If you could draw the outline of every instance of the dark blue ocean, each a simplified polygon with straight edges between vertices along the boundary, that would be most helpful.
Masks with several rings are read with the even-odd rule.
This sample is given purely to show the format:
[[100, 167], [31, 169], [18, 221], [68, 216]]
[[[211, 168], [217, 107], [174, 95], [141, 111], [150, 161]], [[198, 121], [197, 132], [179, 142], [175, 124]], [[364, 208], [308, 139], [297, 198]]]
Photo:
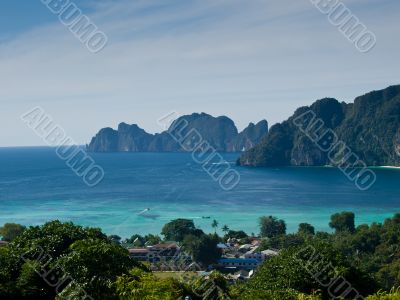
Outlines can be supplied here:
[[54, 148], [0, 148], [0, 223], [13, 222], [28, 225], [42, 224], [47, 221], [57, 219], [64, 221], [72, 221], [78, 224], [99, 227], [108, 234], [117, 234], [124, 237], [137, 233], [159, 233], [163, 224], [175, 218], [189, 218], [194, 220], [197, 226], [206, 231], [211, 231], [211, 221], [216, 218], [221, 227], [226, 224], [232, 229], [242, 229], [249, 233], [258, 233], [258, 217], [265, 215], [273, 215], [285, 220], [288, 226], [288, 231], [296, 231], [298, 223], [305, 222], [311, 223], [319, 230], [329, 230], [329, 215], [345, 210], [356, 212], [356, 224], [378, 222], [400, 211], [400, 169], [374, 168], [378, 181], [367, 191], [361, 191], [338, 170], [333, 168], [253, 168], [237, 167], [234, 163], [239, 154], [223, 154], [224, 158], [240, 173], [241, 179], [236, 188], [230, 191], [224, 191], [191, 157], [189, 153], [126, 153], [90, 154], [105, 171], [105, 176], [102, 182], [94, 187], [89, 187], [66, 166], [65, 162], [56, 156]]

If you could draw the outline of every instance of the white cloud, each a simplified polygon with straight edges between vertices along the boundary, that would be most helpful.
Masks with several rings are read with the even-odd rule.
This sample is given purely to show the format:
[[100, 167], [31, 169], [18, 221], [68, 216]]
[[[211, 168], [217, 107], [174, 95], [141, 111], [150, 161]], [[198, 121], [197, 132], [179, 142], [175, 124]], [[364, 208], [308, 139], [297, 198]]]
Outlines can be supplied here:
[[41, 105], [77, 142], [86, 143], [100, 127], [113, 126], [122, 121], [138, 124], [145, 129], [152, 132], [159, 130], [156, 124], [157, 118], [174, 109], [184, 113], [204, 111], [217, 115], [228, 114], [242, 129], [248, 122], [266, 118], [271, 123], [285, 119], [299, 106], [325, 96], [337, 97], [341, 100], [350, 100], [361, 93], [395, 83], [399, 83], [397, 56], [399, 45], [397, 39], [400, 30], [394, 8], [400, 6], [392, 1], [345, 1], [367, 26], [377, 34], [379, 44], [370, 54], [360, 54], [308, 0], [254, 1], [235, 0], [153, 1], [102, 1], [93, 3], [96, 12], [90, 16], [109, 37], [109, 45], [98, 54], [92, 54], [60, 23], [33, 29], [0, 46], [0, 100], [2, 109], [0, 121], [2, 128], [13, 128], [13, 135], [0, 130], [0, 145], [30, 145], [41, 143], [19, 120], [19, 115], [34, 106]]

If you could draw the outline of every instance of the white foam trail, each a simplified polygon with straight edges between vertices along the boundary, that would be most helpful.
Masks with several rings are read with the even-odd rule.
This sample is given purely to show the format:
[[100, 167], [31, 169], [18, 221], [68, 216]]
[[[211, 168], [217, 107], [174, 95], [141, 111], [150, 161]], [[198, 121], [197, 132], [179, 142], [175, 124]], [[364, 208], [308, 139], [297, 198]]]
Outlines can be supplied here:
[[150, 210], [151, 209], [147, 208], [145, 209], [137, 214], [137, 215], [141, 215]]

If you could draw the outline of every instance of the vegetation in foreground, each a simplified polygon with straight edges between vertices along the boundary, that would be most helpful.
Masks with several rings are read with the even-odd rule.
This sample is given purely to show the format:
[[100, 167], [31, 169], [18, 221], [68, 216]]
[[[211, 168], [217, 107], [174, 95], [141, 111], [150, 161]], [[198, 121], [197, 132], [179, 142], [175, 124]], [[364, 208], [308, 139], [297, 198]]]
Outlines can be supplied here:
[[[339, 289], [342, 296], [347, 299], [355, 299], [358, 293], [370, 300], [400, 299], [400, 292], [395, 288], [400, 286], [400, 213], [380, 224], [354, 226], [354, 214], [349, 211], [332, 215], [330, 224], [335, 233], [317, 232], [311, 224], [300, 223], [298, 233], [286, 234], [285, 222], [271, 216], [260, 218], [260, 236], [262, 240], [259, 250], [272, 248], [280, 250], [280, 254], [264, 262], [248, 281], [230, 284], [222, 274], [214, 271], [206, 278], [187, 272], [189, 276], [178, 275], [166, 276], [159, 272], [151, 272], [146, 265], [132, 259], [118, 236], [107, 237], [97, 228], [84, 228], [73, 224], [55, 221], [39, 226], [26, 228], [16, 224], [7, 224], [0, 228], [3, 239], [9, 241], [7, 245], [0, 248], [0, 299], [76, 299], [186, 299], [261, 299], [329, 299], [335, 296], [336, 282], [346, 283], [349, 293]], [[191, 220], [178, 219], [166, 224], [161, 232], [166, 240], [174, 240], [186, 246], [193, 258], [204, 265], [212, 264], [220, 255], [215, 248], [217, 242], [233, 237], [245, 240], [249, 238], [243, 231], [233, 231], [224, 225], [225, 237], [220, 237], [216, 234], [206, 234], [196, 228]], [[142, 237], [137, 235], [123, 242], [134, 243], [159, 242], [162, 238], [152, 235]]]

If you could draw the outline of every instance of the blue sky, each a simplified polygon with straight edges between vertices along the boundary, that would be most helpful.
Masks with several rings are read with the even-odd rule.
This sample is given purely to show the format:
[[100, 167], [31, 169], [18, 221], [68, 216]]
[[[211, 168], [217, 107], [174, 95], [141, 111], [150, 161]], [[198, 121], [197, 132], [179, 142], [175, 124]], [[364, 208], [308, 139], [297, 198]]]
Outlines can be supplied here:
[[0, 146], [20, 146], [45, 144], [20, 119], [20, 115], [39, 104], [78, 143], [87, 143], [100, 127], [116, 127], [119, 122], [136, 123], [149, 132], [160, 132], [156, 119], [174, 110], [183, 114], [202, 111], [215, 115], [226, 115], [232, 118], [241, 130], [249, 123], [265, 119], [271, 124], [287, 119], [299, 105], [307, 105], [322, 97], [334, 97], [342, 101], [351, 101], [358, 95], [394, 84], [400, 84], [399, 73], [400, 28], [399, 20], [400, 2], [393, 0], [346, 0], [342, 1], [377, 37], [377, 46], [369, 53], [361, 53], [307, 0], [133, 0], [73, 1], [110, 38], [107, 46], [99, 53], [91, 54], [39, 0], [1, 0], [0, 12]]
[[[12, 38], [19, 34], [30, 30], [35, 27], [53, 23], [57, 17], [50, 13], [46, 6], [39, 0], [23, 0], [19, 1], [11, 0], [1, 0], [0, 21], [0, 31], [2, 39], [6, 38]], [[74, 2], [83, 10], [87, 13], [93, 13], [92, 5], [88, 5], [90, 1], [79, 0]]]

